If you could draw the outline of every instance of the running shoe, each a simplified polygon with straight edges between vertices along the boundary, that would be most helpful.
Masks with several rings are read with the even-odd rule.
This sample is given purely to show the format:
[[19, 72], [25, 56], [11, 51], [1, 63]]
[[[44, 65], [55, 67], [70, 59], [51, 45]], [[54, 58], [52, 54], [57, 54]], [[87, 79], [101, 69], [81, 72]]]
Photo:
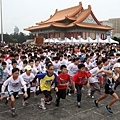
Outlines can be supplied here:
[[95, 107], [99, 108], [98, 104], [95, 99], [93, 102], [95, 106]]
[[113, 113], [110, 107], [107, 106], [109, 105], [105, 106], [106, 111], [110, 113]]

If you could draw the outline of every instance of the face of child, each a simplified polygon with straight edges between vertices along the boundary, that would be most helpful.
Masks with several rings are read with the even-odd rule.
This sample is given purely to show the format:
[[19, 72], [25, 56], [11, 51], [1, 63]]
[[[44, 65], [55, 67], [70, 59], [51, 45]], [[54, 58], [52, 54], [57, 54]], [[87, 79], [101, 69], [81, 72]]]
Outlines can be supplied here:
[[86, 68], [85, 70], [85, 67], [80, 68], [82, 69], [78, 69], [82, 72], [85, 72]]
[[117, 73], [120, 73], [120, 67], [116, 67], [115, 69]]
[[39, 61], [36, 61], [35, 65], [38, 66], [39, 65]]
[[32, 70], [27, 70], [26, 73], [28, 75], [30, 75], [31, 71]]
[[78, 60], [74, 62], [76, 63], [74, 64], [78, 65], [80, 62], [80, 60]]
[[17, 71], [12, 74], [14, 79], [17, 79], [19, 75], [19, 71]]
[[67, 73], [67, 68], [64, 68], [60, 71], [64, 74]]
[[13, 68], [16, 68], [17, 64], [18, 63], [14, 63], [13, 66]]
[[4, 70], [6, 67], [6, 65], [1, 66], [3, 67]]
[[98, 64], [98, 68], [101, 69], [103, 67], [103, 63], [102, 62], [99, 66]]
[[89, 57], [86, 61], [88, 64], [90, 62], [90, 58]]
[[54, 72], [54, 66], [50, 66], [47, 70], [49, 74], [53, 74]]
[[29, 63], [32, 68], [34, 64], [33, 62], [32, 62]]

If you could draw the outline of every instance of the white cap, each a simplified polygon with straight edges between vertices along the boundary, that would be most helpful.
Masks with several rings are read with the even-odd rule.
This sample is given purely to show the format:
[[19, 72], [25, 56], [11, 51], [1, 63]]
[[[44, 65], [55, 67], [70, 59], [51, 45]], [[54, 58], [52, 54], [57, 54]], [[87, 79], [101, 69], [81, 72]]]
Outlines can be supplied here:
[[31, 66], [29, 65], [28, 64], [25, 68], [25, 70], [29, 71], [32, 70]]
[[116, 67], [120, 68], [120, 63], [115, 63], [113, 67], [113, 69], [118, 68]]

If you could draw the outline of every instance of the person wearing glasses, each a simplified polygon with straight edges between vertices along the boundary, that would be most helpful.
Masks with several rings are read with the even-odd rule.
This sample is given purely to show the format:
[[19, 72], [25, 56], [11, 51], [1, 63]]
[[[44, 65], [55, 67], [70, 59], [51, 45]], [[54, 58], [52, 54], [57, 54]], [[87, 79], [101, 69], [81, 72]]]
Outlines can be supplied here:
[[40, 79], [40, 88], [45, 97], [46, 98], [41, 98], [41, 103], [39, 107], [44, 110], [46, 109], [45, 104], [46, 102], [46, 104], [50, 104], [52, 99], [51, 92], [51, 87], [53, 84], [54, 82], [55, 84], [55, 91], [58, 92], [58, 88], [57, 85], [58, 81], [57, 76], [54, 72], [54, 67], [52, 63], [48, 63], [48, 65], [46, 65], [46, 69], [47, 69], [46, 73], [37, 74], [34, 80], [33, 79], [33, 83], [35, 83], [37, 78]]

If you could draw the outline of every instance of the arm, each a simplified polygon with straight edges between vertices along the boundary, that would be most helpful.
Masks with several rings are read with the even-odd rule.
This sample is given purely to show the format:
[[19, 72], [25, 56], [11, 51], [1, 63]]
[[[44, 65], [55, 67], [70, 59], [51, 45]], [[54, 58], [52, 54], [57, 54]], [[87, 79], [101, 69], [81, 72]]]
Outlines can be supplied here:
[[21, 79], [21, 83], [24, 89], [25, 93], [24, 94], [25, 98], [28, 97], [27, 90], [27, 88], [26, 83], [22, 77], [19, 79]]
[[109, 76], [112, 75], [112, 71], [108, 70], [103, 70], [101, 71], [105, 73], [105, 74]]
[[40, 73], [42, 74], [37, 74], [34, 78], [32, 82], [35, 83], [36, 83], [37, 78], [40, 79], [44, 78], [46, 74], [47, 73]]
[[6, 87], [9, 83], [10, 80], [8, 78], [3, 84], [1, 90], [1, 99], [0, 97], [1, 101], [5, 96], [5, 91]]
[[58, 91], [58, 79], [56, 74], [54, 74], [55, 78], [54, 81], [55, 85], [55, 89], [57, 93]]

